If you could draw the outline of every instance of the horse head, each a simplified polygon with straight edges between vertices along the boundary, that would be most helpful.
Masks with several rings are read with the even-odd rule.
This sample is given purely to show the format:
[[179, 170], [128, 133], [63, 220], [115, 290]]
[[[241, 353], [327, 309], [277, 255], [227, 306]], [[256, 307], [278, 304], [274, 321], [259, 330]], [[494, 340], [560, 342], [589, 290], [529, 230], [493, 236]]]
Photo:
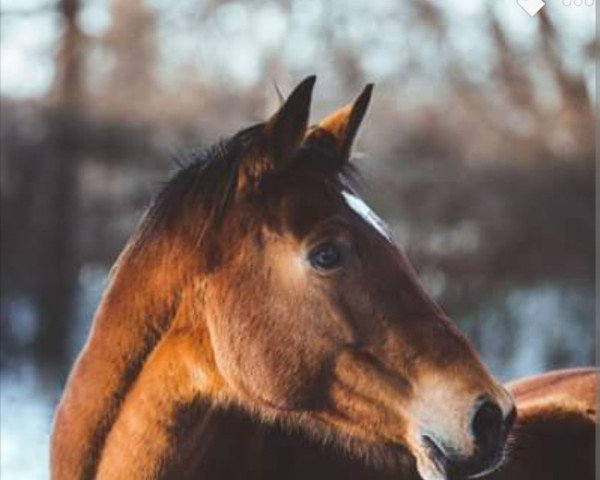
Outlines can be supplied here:
[[[511, 396], [492, 378], [467, 340], [426, 293], [406, 256], [394, 243], [386, 225], [365, 202], [354, 186], [350, 152], [370, 99], [372, 87], [368, 85], [354, 102], [314, 125], [308, 123], [314, 76], [303, 81], [269, 120], [241, 131], [176, 173], [154, 202], [124, 255], [113, 283], [131, 283], [134, 274], [143, 291], [135, 301], [165, 312], [170, 319], [157, 335], [184, 334], [192, 353], [177, 353], [189, 374], [183, 381], [193, 383], [192, 397], [203, 397], [218, 405], [236, 405], [266, 422], [277, 422], [344, 446], [349, 452], [377, 462], [394, 463], [413, 457], [420, 475], [427, 480], [479, 475], [496, 467], [501, 460], [506, 438], [515, 416]], [[117, 301], [108, 295], [104, 302], [128, 303], [125, 295]], [[122, 393], [112, 404], [115, 410], [127, 393]]]

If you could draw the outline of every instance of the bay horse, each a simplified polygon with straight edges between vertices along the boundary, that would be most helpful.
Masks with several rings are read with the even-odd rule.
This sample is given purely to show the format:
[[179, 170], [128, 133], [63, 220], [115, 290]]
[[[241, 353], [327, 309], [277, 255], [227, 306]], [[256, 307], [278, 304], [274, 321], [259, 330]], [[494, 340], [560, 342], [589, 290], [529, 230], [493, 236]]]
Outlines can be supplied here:
[[371, 97], [372, 85], [368, 85], [355, 101], [312, 126], [308, 119], [315, 76], [302, 81], [269, 120], [245, 129], [193, 159], [173, 176], [156, 198], [114, 266], [87, 341], [70, 376], [55, 416], [51, 445], [52, 479], [364, 479], [435, 480], [480, 476], [494, 471], [502, 462], [506, 441], [515, 419], [514, 401], [508, 391], [491, 376], [471, 346], [423, 289], [406, 256], [392, 243], [388, 230], [356, 191], [350, 154]]
[[575, 368], [577, 369], [560, 370], [511, 382], [507, 386], [516, 402], [518, 409], [518, 419], [511, 435], [508, 459], [500, 470], [486, 478], [486, 480], [591, 480], [595, 478], [596, 420], [597, 369], [589, 368]]

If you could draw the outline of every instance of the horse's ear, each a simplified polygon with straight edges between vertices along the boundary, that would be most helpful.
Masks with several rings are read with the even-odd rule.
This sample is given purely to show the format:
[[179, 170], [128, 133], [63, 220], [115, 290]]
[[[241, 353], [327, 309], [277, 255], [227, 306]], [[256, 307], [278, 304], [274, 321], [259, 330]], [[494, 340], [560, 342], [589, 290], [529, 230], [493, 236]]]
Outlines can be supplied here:
[[304, 139], [308, 125], [312, 92], [317, 77], [313, 75], [308, 77], [301, 82], [288, 97], [280, 108], [266, 123], [267, 134], [273, 160], [277, 169], [285, 167], [294, 156]]
[[340, 109], [327, 117], [310, 130], [306, 138], [306, 142], [321, 142], [326, 138], [329, 144], [333, 141], [338, 157], [344, 161], [348, 159], [356, 136], [365, 114], [371, 97], [374, 84], [368, 84], [354, 102]]

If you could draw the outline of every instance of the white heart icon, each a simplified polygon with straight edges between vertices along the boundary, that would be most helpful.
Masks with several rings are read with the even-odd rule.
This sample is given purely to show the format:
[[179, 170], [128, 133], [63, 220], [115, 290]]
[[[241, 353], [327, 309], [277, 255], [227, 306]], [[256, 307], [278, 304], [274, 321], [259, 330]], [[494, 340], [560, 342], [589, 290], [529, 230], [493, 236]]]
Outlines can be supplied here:
[[532, 17], [536, 15], [546, 4], [543, 0], [517, 0], [518, 5], [522, 8]]

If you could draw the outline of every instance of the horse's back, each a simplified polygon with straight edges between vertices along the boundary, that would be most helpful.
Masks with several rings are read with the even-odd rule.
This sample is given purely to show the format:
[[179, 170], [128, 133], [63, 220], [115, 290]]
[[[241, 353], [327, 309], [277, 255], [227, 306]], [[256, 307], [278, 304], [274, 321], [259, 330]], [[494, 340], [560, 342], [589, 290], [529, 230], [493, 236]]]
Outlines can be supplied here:
[[578, 368], [572, 369], [559, 370], [511, 382], [507, 386], [517, 403], [521, 414], [526, 416], [534, 414], [538, 415], [540, 411], [549, 410], [553, 412], [557, 410], [573, 412], [577, 412], [594, 420], [596, 415], [596, 388], [597, 370], [593, 368]]
[[518, 418], [511, 443], [508, 462], [500, 471], [488, 478], [492, 480], [564, 480], [568, 479], [591, 480], [595, 478], [595, 439], [597, 370], [589, 368], [556, 371], [512, 382], [507, 385], [516, 402], [518, 413]]

